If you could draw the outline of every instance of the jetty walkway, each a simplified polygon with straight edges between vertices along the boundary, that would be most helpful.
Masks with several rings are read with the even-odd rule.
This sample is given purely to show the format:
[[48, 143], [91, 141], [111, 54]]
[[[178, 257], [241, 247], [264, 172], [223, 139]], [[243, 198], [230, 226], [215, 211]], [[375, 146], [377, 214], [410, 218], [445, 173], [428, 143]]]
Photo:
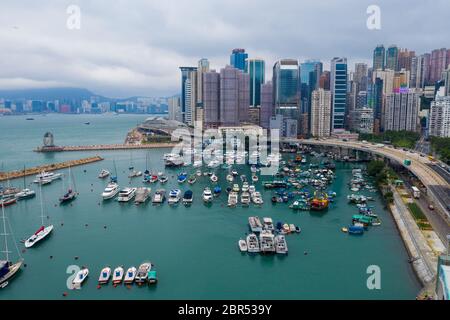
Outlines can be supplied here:
[[36, 175], [44, 171], [51, 171], [63, 169], [70, 167], [78, 166], [100, 161], [104, 159], [99, 156], [93, 156], [95, 157], [84, 158], [76, 160], [72, 160], [59, 163], [49, 164], [28, 168], [24, 170], [20, 170], [8, 172], [0, 172], [0, 181], [4, 181], [9, 179], [13, 179], [20, 178], [26, 176], [32, 175]]
[[167, 148], [173, 148], [178, 144], [174, 142], [175, 143], [162, 143], [140, 144], [115, 144], [97, 145], [75, 146], [67, 146], [49, 147], [51, 148], [45, 147], [39, 147], [34, 150], [36, 152], [58, 152], [81, 151], [85, 151], [108, 150], [119, 150], [140, 149], [144, 149]]

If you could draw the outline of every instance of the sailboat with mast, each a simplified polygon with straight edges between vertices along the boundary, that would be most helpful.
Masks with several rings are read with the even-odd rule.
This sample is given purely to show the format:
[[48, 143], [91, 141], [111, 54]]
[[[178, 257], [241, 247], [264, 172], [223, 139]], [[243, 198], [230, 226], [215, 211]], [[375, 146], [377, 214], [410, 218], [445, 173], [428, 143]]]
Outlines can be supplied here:
[[59, 198], [60, 204], [63, 204], [68, 203], [74, 200], [77, 196], [77, 194], [74, 179], [72, 175], [71, 169], [69, 166], [69, 175], [68, 180], [69, 178], [68, 188], [67, 192], [61, 197]]
[[0, 260], [0, 288], [3, 288], [7, 286], [10, 280], [20, 269], [23, 263], [23, 259], [20, 255], [20, 251], [16, 245], [17, 252], [19, 256], [19, 261], [15, 262], [10, 261], [10, 253], [8, 245], [8, 235], [6, 225], [6, 221], [5, 210], [2, 205], [2, 213], [3, 231], [2, 235], [4, 238], [4, 251], [1, 252], [5, 254], [5, 260]]
[[33, 246], [37, 243], [42, 240], [50, 234], [53, 229], [53, 225], [50, 225], [46, 227], [44, 224], [44, 213], [43, 204], [42, 187], [43, 186], [39, 185], [39, 195], [40, 199], [41, 215], [41, 227], [31, 236], [25, 241], [25, 248], [29, 248]]

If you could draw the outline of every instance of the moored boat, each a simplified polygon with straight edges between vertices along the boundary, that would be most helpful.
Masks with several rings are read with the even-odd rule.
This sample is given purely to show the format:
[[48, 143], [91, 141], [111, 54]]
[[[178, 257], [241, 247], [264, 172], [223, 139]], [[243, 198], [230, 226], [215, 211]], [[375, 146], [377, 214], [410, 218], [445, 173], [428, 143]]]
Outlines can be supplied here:
[[108, 170], [104, 169], [102, 169], [98, 176], [98, 178], [103, 179], [109, 176], [110, 174], [110, 172]]
[[279, 254], [286, 254], [288, 253], [288, 249], [286, 240], [284, 235], [278, 235], [275, 237], [276, 253]]
[[174, 190], [170, 190], [168, 198], [168, 203], [172, 205], [177, 204], [178, 204], [181, 199], [181, 190], [179, 189], [172, 189]]
[[83, 283], [87, 278], [89, 274], [89, 272], [88, 268], [84, 267], [79, 271], [78, 271], [73, 280], [72, 281], [73, 286], [76, 288], [80, 288]]
[[136, 275], [137, 271], [136, 267], [132, 266], [133, 267], [128, 268], [125, 274], [124, 283], [126, 284], [130, 284], [134, 282]]
[[110, 182], [106, 187], [103, 192], [102, 195], [103, 200], [106, 200], [114, 198], [119, 192], [119, 185], [115, 182]]
[[186, 190], [183, 196], [183, 203], [186, 205], [190, 205], [193, 201], [193, 192], [191, 190], [187, 190], [187, 192]]
[[145, 262], [141, 264], [138, 269], [135, 278], [135, 282], [138, 284], [142, 284], [146, 282], [148, 278], [148, 273], [151, 269], [152, 266], [150, 262]]
[[140, 187], [136, 189], [135, 204], [138, 205], [146, 202], [150, 196], [151, 190], [151, 188], [144, 187]]
[[109, 282], [111, 274], [111, 269], [110, 267], [106, 267], [102, 269], [99, 276], [98, 282], [100, 285], [105, 284], [107, 284]]
[[256, 235], [256, 234], [251, 233], [253, 234], [249, 234], [246, 238], [247, 246], [247, 251], [250, 253], [258, 253], [260, 252], [260, 248], [258, 238]]
[[137, 188], [133, 187], [134, 188], [131, 188], [128, 187], [121, 190], [120, 190], [117, 201], [122, 202], [128, 202], [134, 198], [136, 194]]
[[241, 252], [246, 252], [248, 251], [247, 242], [245, 240], [241, 239], [238, 241], [238, 245]]
[[165, 199], [165, 192], [167, 192], [163, 189], [158, 189], [153, 196], [152, 203], [155, 204], [160, 204], [164, 203]]
[[112, 280], [114, 285], [120, 284], [122, 282], [124, 275], [124, 268], [121, 266], [119, 266], [115, 268], [113, 272], [113, 278]]
[[206, 187], [203, 192], [203, 201], [206, 203], [208, 203], [212, 201], [212, 193], [209, 187]]

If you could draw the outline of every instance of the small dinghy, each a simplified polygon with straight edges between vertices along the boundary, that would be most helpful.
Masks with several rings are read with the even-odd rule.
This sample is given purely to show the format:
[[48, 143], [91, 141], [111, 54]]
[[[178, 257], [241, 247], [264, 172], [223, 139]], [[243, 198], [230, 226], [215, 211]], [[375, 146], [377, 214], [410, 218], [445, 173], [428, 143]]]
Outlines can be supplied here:
[[110, 267], [106, 267], [102, 269], [99, 276], [98, 282], [100, 285], [107, 284], [109, 281], [111, 274], [111, 269]]
[[233, 175], [229, 174], [228, 174], [226, 178], [227, 181], [229, 182], [233, 182], [234, 178]]
[[248, 248], [247, 246], [247, 242], [245, 240], [241, 239], [238, 241], [238, 245], [241, 252], [247, 252]]
[[216, 183], [218, 181], [218, 177], [214, 174], [212, 174], [210, 178], [211, 182]]
[[118, 266], [120, 267], [115, 268], [113, 274], [113, 284], [116, 285], [121, 283], [123, 279], [124, 275], [124, 270], [122, 266]]
[[107, 170], [104, 169], [99, 173], [98, 178], [103, 179], [109, 176], [110, 174], [111, 173]]
[[253, 182], [257, 182], [259, 179], [257, 175], [252, 175], [252, 180]]

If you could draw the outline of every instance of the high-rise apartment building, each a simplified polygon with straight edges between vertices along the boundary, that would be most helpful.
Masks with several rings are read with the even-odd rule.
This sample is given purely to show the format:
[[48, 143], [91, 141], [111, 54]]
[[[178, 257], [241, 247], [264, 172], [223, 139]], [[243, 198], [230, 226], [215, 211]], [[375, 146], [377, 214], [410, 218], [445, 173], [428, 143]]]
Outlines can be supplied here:
[[[180, 67], [181, 73], [181, 113], [182, 113], [181, 117], [183, 122], [186, 122], [186, 111], [187, 107], [191, 108], [190, 107], [192, 95], [191, 91], [193, 86], [190, 80], [189, 79], [191, 78], [191, 73], [196, 73], [197, 69], [196, 67]], [[189, 80], [188, 84], [185, 83]], [[186, 91], [189, 90], [189, 92]]]
[[401, 131], [403, 130], [417, 132], [419, 131], [419, 119], [420, 99], [418, 94], [414, 92], [409, 92], [407, 93], [393, 93], [386, 95], [385, 114], [385, 119], [384, 128], [387, 132], [389, 130], [396, 131]]
[[390, 45], [386, 51], [386, 60], [385, 69], [396, 71], [398, 70], [398, 59], [399, 51], [397, 46], [393, 45], [391, 47]]
[[439, 96], [441, 97], [436, 97], [435, 101], [431, 102], [431, 106], [429, 124], [429, 136], [446, 137], [450, 137], [450, 96]]
[[439, 49], [437, 49], [433, 50], [431, 54], [430, 69], [430, 79], [431, 84], [433, 84], [438, 81], [441, 80], [442, 73], [447, 67], [447, 49], [443, 48]]
[[355, 66], [355, 70], [353, 76], [353, 80], [355, 83], [356, 87], [356, 91], [357, 95], [360, 91], [367, 91], [368, 81], [368, 68], [367, 64], [363, 63], [356, 63]]
[[181, 102], [181, 98], [178, 94], [174, 96], [168, 98], [168, 112], [169, 120], [174, 120], [182, 122]]
[[203, 73], [203, 107], [204, 119], [203, 128], [215, 128], [219, 127], [220, 123], [220, 74], [214, 70]]
[[411, 66], [413, 57], [415, 57], [415, 51], [409, 51], [408, 49], [402, 48], [401, 48], [398, 54], [398, 70], [404, 69], [408, 71], [411, 71]]
[[249, 75], [236, 68], [231, 66], [227, 66], [221, 69], [220, 74], [220, 121], [223, 126], [236, 126], [242, 121], [244, 122], [248, 120], [249, 96]]
[[331, 129], [333, 132], [338, 131], [343, 131], [344, 129], [346, 113], [347, 95], [347, 58], [342, 58], [336, 57], [331, 60], [331, 73], [330, 86], [332, 97], [332, 114]]
[[262, 85], [261, 88], [261, 96], [260, 119], [260, 126], [266, 129], [270, 129], [270, 119], [272, 116], [274, 111], [273, 96], [273, 85], [271, 81], [268, 81], [268, 82]]
[[331, 92], [327, 90], [321, 89], [317, 89], [312, 92], [311, 97], [311, 104], [310, 127], [310, 131], [312, 136], [317, 137], [326, 137], [330, 136], [331, 132], [330, 128], [331, 124]]

